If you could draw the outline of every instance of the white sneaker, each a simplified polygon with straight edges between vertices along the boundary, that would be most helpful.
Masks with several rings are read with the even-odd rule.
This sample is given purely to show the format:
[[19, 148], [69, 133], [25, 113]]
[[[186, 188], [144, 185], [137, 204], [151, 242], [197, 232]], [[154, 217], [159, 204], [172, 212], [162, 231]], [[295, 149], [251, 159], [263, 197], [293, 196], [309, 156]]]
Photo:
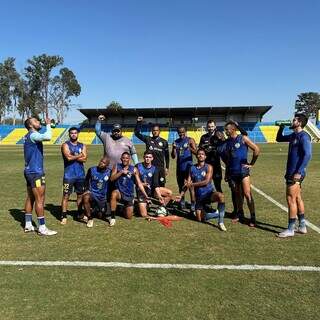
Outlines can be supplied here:
[[282, 232], [278, 234], [278, 237], [281, 238], [293, 237], [294, 235], [294, 230], [291, 230], [287, 229]]
[[62, 225], [66, 225], [67, 223], [67, 218], [62, 218], [60, 224]]
[[307, 234], [307, 230], [306, 226], [302, 227], [299, 226], [299, 227], [295, 229], [295, 231], [301, 234]]
[[86, 224], [88, 228], [92, 228], [93, 226], [93, 219], [89, 219], [91, 220], [88, 220], [87, 224]]
[[226, 232], [227, 230], [224, 224], [225, 223], [219, 223], [218, 225], [220, 230]]
[[26, 233], [33, 232], [35, 231], [35, 229], [33, 225], [29, 226], [26, 226], [24, 229], [25, 234]]
[[39, 235], [46, 236], [56, 235], [58, 233], [55, 231], [51, 230], [46, 227], [44, 228], [39, 228], [38, 231]]
[[116, 221], [116, 219], [112, 218], [108, 218], [109, 226], [111, 227], [115, 225]]

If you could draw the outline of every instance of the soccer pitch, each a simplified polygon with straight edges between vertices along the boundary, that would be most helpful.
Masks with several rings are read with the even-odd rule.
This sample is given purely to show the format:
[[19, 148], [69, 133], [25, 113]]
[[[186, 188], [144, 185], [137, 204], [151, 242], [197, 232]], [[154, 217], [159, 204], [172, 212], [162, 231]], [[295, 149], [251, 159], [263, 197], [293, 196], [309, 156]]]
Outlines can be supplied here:
[[[159, 269], [81, 266], [1, 266], [1, 292], [0, 319], [189, 319], [315, 319], [319, 317], [320, 272], [256, 270]], [[204, 224], [188, 219], [174, 222], [172, 228], [165, 228], [160, 224], [135, 217], [130, 222], [118, 216], [115, 228], [109, 228], [105, 221], [94, 219], [94, 228], [88, 229], [85, 224], [75, 221], [69, 215], [67, 226], [60, 226], [59, 221], [62, 186], [63, 163], [59, 146], [45, 146], [46, 192], [46, 215], [47, 225], [59, 233], [52, 237], [41, 237], [34, 234], [24, 234], [21, 224], [24, 218], [22, 210], [25, 198], [25, 183], [23, 175], [23, 146], [0, 146], [1, 175], [0, 250], [1, 261], [60, 261], [111, 262], [164, 264], [231, 265], [311, 266], [320, 267], [319, 233], [309, 228], [307, 235], [297, 235], [290, 239], [279, 239], [274, 235], [287, 226], [287, 214], [268, 199], [253, 191], [258, 227], [254, 229], [242, 224], [233, 225], [228, 215], [224, 221], [228, 230], [225, 234], [218, 230], [215, 222]], [[261, 144], [261, 154], [252, 172], [252, 184], [286, 207], [284, 176], [287, 152], [287, 144]], [[308, 175], [302, 186], [306, 209], [306, 218], [316, 226], [320, 227], [317, 186], [320, 180], [320, 145], [313, 145], [313, 158], [308, 168]], [[87, 168], [96, 165], [102, 153], [102, 146], [89, 146]], [[167, 186], [177, 192], [175, 180], [175, 164], [172, 160]], [[232, 210], [229, 188], [224, 184], [227, 212]], [[75, 202], [69, 202], [69, 211], [76, 210]], [[140, 158], [145, 147], [138, 146]], [[246, 216], [248, 211], [245, 205]]]

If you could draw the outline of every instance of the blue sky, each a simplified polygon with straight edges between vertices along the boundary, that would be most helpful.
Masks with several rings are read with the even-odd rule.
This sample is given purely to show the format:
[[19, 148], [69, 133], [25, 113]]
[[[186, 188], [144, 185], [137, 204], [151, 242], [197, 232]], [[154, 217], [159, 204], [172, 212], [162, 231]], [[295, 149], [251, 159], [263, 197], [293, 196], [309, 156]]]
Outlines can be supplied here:
[[[22, 70], [28, 58], [44, 53], [62, 55], [65, 60], [65, 65], [74, 71], [82, 87], [82, 94], [73, 102], [84, 107], [103, 107], [113, 100], [119, 101], [125, 107], [198, 105], [203, 106], [244, 105], [274, 105], [273, 109], [264, 119], [271, 120], [291, 117], [297, 94], [307, 91], [320, 91], [320, 36], [319, 1], [296, 1], [278, 0], [260, 1], [170, 0], [124, 0], [112, 1], [92, 0], [20, 1], [1, 1], [0, 38], [0, 61], [10, 56], [15, 57], [18, 70]], [[78, 111], [72, 111], [66, 120], [71, 124], [83, 118]]]

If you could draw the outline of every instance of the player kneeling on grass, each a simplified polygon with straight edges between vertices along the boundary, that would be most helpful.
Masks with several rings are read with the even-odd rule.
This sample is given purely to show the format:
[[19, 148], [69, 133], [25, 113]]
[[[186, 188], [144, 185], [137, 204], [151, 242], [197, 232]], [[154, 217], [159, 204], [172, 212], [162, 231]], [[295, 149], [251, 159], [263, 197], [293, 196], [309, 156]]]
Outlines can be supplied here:
[[[185, 189], [194, 189], [195, 200], [196, 218], [198, 222], [205, 221], [215, 218], [218, 218], [218, 225], [220, 230], [227, 231], [224, 223], [225, 205], [223, 193], [216, 191], [212, 183], [213, 167], [205, 162], [206, 158], [206, 154], [204, 149], [198, 149], [197, 154], [197, 164], [191, 166], [189, 175], [188, 179], [185, 184]], [[209, 213], [205, 212], [205, 208], [214, 202], [218, 202], [218, 212], [211, 212]]]
[[83, 196], [83, 202], [85, 210], [85, 215], [87, 222], [87, 227], [93, 227], [93, 213], [101, 214], [105, 214], [107, 207], [107, 193], [109, 185], [109, 181], [111, 176], [111, 170], [112, 169], [108, 168], [109, 162], [109, 157], [104, 157], [99, 160], [98, 166], [92, 167], [88, 170], [86, 177], [86, 191]]
[[115, 165], [112, 170], [111, 181], [115, 181], [115, 190], [112, 191], [110, 203], [111, 211], [111, 216], [109, 220], [110, 226], [114, 226], [116, 221], [115, 216], [118, 201], [124, 206], [124, 218], [131, 219], [133, 215], [134, 199], [134, 189], [135, 183], [139, 189], [144, 197], [148, 200], [148, 195], [147, 195], [139, 177], [137, 168], [130, 164], [131, 160], [131, 156], [128, 152], [124, 152], [121, 156], [121, 162]]
[[[171, 200], [172, 192], [171, 190], [165, 187], [160, 187], [159, 184], [160, 179], [158, 167], [157, 169], [152, 163], [154, 157], [152, 152], [148, 150], [144, 152], [144, 162], [137, 164], [136, 169], [137, 167], [137, 173], [148, 197], [154, 197], [158, 199], [160, 204], [164, 206]], [[137, 192], [138, 204], [139, 212], [142, 217], [148, 217], [147, 208], [147, 202], [148, 202], [146, 198], [138, 188]]]

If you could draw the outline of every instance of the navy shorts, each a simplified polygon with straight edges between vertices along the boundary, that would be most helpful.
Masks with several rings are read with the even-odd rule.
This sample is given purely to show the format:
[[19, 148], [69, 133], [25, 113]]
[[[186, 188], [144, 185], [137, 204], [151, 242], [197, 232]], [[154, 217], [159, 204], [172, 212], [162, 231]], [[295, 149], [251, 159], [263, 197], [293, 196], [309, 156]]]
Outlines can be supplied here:
[[189, 171], [189, 169], [187, 170], [181, 171], [183, 170], [178, 170], [176, 171], [176, 175], [177, 183], [179, 188], [179, 192], [181, 192], [184, 185], [184, 181], [188, 179], [190, 169]]
[[243, 173], [239, 175], [233, 175], [228, 178], [229, 187], [232, 188], [234, 188], [236, 184], [237, 185], [241, 183], [243, 179], [250, 176], [250, 173], [249, 172]]
[[34, 188], [38, 188], [42, 186], [45, 186], [45, 175], [43, 174], [27, 174], [25, 173], [24, 175], [26, 180], [27, 186], [28, 187]]
[[302, 183], [304, 179], [304, 178], [302, 175], [300, 179], [294, 179], [293, 176], [289, 176], [284, 178], [286, 178], [286, 185], [289, 186], [293, 186], [295, 184], [299, 184], [301, 186]]
[[90, 191], [90, 199], [91, 207], [94, 213], [98, 212], [105, 213], [107, 212], [107, 200], [106, 198], [104, 199], [99, 198], [92, 193]]
[[130, 197], [120, 193], [120, 191], [118, 190], [120, 194], [121, 197], [120, 202], [125, 208], [129, 207], [133, 207], [134, 205], [134, 197], [133, 195], [131, 196]]
[[75, 192], [78, 194], [83, 194], [85, 190], [85, 180], [81, 178], [82, 179], [64, 179], [63, 182], [63, 194], [65, 195], [69, 195]]
[[159, 187], [165, 187], [166, 179], [165, 169], [160, 167], [158, 167], [159, 175]]
[[195, 205], [195, 209], [198, 210], [204, 210], [204, 209], [206, 206], [211, 204], [212, 200], [211, 201], [212, 192], [213, 192], [215, 191], [213, 191], [210, 193], [205, 196], [198, 199], [196, 199]]

